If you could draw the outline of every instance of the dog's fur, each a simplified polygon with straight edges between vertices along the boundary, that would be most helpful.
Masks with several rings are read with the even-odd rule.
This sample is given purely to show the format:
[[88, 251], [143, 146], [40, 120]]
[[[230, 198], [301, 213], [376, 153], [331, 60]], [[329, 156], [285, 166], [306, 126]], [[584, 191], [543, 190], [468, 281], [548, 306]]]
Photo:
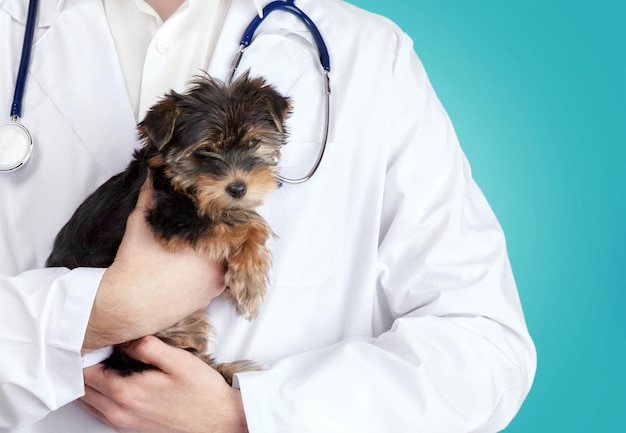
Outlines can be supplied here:
[[[155, 204], [145, 215], [156, 237], [172, 250], [183, 244], [189, 244], [227, 266], [226, 279], [227, 293], [238, 314], [250, 320], [257, 316], [266, 287], [271, 258], [265, 242], [273, 233], [268, 225], [254, 210], [277, 185], [276, 174], [281, 147], [286, 141], [285, 121], [290, 111], [290, 102], [260, 78], [251, 78], [245, 73], [229, 86], [209, 77], [198, 77], [185, 94], [171, 92], [151, 108], [138, 128], [144, 146], [137, 151], [126, 170], [112, 177], [84, 201], [57, 236], [46, 266], [55, 267], [107, 267], [112, 264], [123, 235], [127, 218], [135, 206], [140, 189], [149, 170], [154, 191]], [[202, 310], [157, 335], [168, 343], [191, 351], [222, 373], [230, 384], [234, 372], [254, 368], [254, 364], [246, 361], [223, 364], [215, 363], [207, 352], [210, 325]], [[150, 368], [146, 364], [130, 360], [118, 345], [105, 364], [125, 375]]]

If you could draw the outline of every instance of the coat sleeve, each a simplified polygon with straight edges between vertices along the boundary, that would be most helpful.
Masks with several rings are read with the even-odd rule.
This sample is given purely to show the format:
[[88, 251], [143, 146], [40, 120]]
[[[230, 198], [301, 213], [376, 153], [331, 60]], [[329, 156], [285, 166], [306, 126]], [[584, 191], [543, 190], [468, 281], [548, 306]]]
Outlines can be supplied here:
[[300, 354], [281, 360], [266, 371], [245, 373], [237, 376], [251, 433], [271, 431], [290, 432], [493, 432], [504, 428], [517, 412], [529, 390], [535, 371], [535, 350], [527, 330], [507, 254], [503, 232], [483, 195], [472, 179], [470, 169], [448, 118], [433, 90], [407, 36], [401, 35], [398, 43], [391, 86], [391, 113], [383, 113], [393, 134], [388, 144], [387, 164], [377, 258], [377, 307], [383, 318], [373, 319], [373, 323], [388, 323], [387, 328], [373, 337], [351, 338], [329, 347]]
[[0, 315], [3, 324], [0, 330], [0, 352], [2, 356], [0, 363], [0, 429], [17, 427], [35, 422], [54, 410], [82, 396], [84, 391], [82, 372], [81, 349], [91, 309], [103, 270], [78, 268], [71, 271], [59, 268], [28, 271], [12, 277], [0, 276]]

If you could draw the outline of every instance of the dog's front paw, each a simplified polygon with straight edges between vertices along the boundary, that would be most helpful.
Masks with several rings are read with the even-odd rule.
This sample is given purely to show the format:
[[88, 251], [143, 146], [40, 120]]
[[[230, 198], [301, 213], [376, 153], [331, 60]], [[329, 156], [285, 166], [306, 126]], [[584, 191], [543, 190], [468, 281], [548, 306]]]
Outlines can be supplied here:
[[208, 358], [203, 360], [221, 374], [224, 378], [228, 384], [232, 386], [233, 378], [235, 374], [248, 371], [256, 371], [263, 370], [263, 367], [259, 365], [254, 362], [247, 360], [223, 363], [219, 363], [215, 362], [212, 358]]
[[266, 291], [267, 281], [266, 273], [261, 271], [253, 266], [248, 266], [242, 269], [241, 267], [231, 262], [226, 275], [226, 284], [228, 288], [229, 299], [236, 309], [238, 314], [248, 320], [256, 318], [259, 312], [264, 295]]
[[273, 234], [267, 223], [255, 213], [248, 223], [238, 227], [241, 231], [239, 238], [245, 240], [230, 251], [237, 251], [228, 258], [228, 267], [225, 278], [229, 299], [236, 309], [238, 314], [249, 320], [256, 318], [261, 307], [262, 300], [265, 294], [268, 283], [268, 277], [271, 264], [271, 254], [266, 244], [267, 241]]

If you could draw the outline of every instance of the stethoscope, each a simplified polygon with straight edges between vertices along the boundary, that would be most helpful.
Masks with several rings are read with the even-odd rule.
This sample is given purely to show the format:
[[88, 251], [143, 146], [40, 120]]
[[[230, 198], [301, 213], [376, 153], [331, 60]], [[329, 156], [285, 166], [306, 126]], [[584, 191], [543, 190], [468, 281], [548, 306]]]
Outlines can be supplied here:
[[330, 60], [328, 51], [325, 43], [318, 29], [311, 19], [300, 9], [295, 4], [295, 0], [277, 0], [268, 4], [263, 8], [262, 13], [254, 18], [245, 30], [241, 40], [239, 49], [233, 60], [228, 78], [226, 83], [231, 83], [245, 50], [250, 46], [255, 32], [259, 26], [268, 15], [273, 12], [279, 10], [291, 13], [301, 21], [312, 35], [316, 45], [323, 73], [324, 115], [324, 122], [322, 143], [316, 159], [309, 172], [302, 177], [293, 179], [284, 177], [280, 175], [275, 176], [281, 182], [291, 184], [300, 184], [310, 179], [316, 172], [322, 160], [327, 144], [329, 130], [330, 108]]
[[[22, 107], [22, 102], [29, 64], [38, 6], [38, 0], [30, 0], [24, 39], [10, 116], [10, 121], [0, 124], [0, 172], [8, 172], [16, 170], [26, 164], [32, 154], [33, 146], [32, 138], [27, 128], [20, 122]], [[300, 9], [295, 4], [295, 0], [275, 0], [264, 7], [261, 14], [255, 17], [247, 27], [241, 39], [239, 50], [234, 57], [226, 83], [231, 83], [244, 52], [251, 44], [255, 32], [264, 19], [273, 12], [279, 10], [291, 13], [303, 23], [312, 35], [316, 45], [323, 73], [324, 115], [324, 122], [322, 144], [315, 161], [308, 173], [299, 178], [287, 178], [277, 174], [277, 179], [281, 182], [291, 184], [300, 184], [310, 179], [315, 173], [319, 167], [325, 152], [328, 138], [330, 117], [330, 60], [326, 45], [318, 29], [311, 19]]]
[[32, 153], [33, 145], [32, 138], [27, 128], [20, 123], [22, 108], [22, 102], [31, 53], [37, 13], [38, 7], [38, 0], [30, 0], [23, 44], [14, 95], [10, 113], [10, 120], [0, 124], [0, 172], [8, 172], [13, 171], [23, 166], [29, 159]]

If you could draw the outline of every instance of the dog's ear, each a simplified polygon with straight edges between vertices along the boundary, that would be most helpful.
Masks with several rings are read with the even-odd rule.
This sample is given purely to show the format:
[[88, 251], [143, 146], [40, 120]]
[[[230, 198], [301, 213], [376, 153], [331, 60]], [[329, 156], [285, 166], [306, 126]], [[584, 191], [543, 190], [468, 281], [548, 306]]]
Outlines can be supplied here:
[[280, 94], [273, 88], [267, 85], [262, 88], [263, 94], [262, 100], [266, 105], [266, 107], [272, 117], [278, 131], [283, 132], [285, 122], [289, 115], [291, 110], [291, 104], [288, 98], [285, 97]]
[[147, 137], [156, 146], [158, 150], [162, 150], [166, 144], [170, 141], [173, 135], [176, 120], [180, 114], [180, 109], [176, 103], [177, 98], [175, 94], [170, 94], [152, 107], [138, 126], [139, 131], [141, 135]]
[[269, 84], [261, 77], [250, 77], [250, 71], [244, 71], [232, 84], [234, 92], [239, 92], [240, 96], [243, 100], [250, 101], [255, 105], [260, 104], [259, 109], [263, 109], [267, 111], [271, 117], [278, 131], [282, 133], [284, 128], [284, 123], [291, 111], [291, 104], [289, 99], [281, 95], [274, 87]]

